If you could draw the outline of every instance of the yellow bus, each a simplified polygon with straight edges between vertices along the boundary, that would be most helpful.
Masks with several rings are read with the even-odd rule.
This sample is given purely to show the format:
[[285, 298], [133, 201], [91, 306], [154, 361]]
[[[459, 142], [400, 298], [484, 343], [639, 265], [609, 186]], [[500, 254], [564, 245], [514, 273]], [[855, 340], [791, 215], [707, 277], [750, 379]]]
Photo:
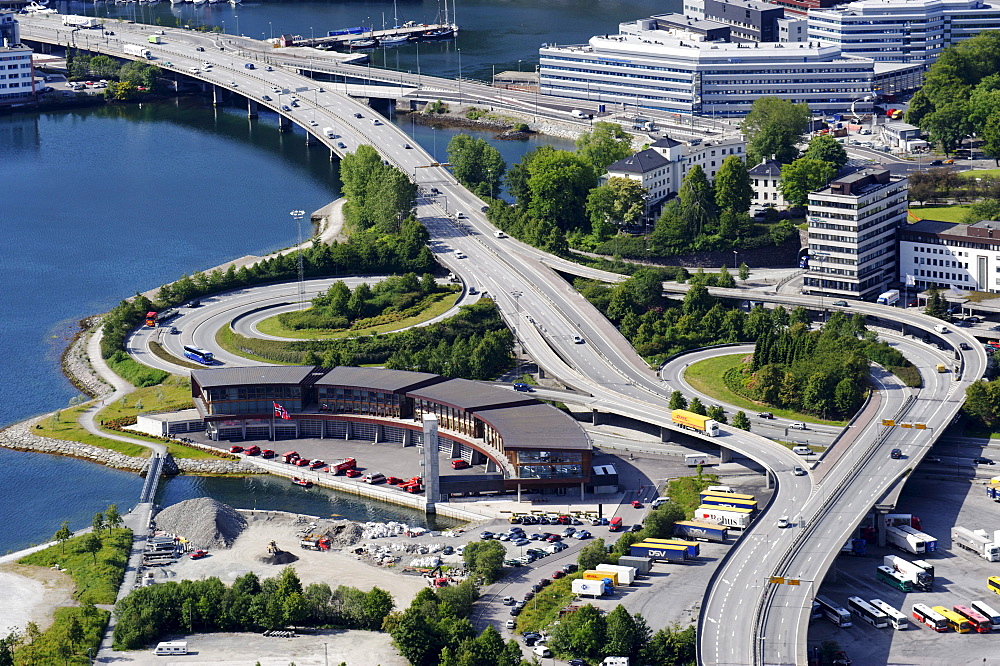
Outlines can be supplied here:
[[969, 620], [955, 612], [943, 606], [934, 606], [933, 610], [943, 616], [946, 620], [949, 626], [957, 633], [969, 633], [972, 629], [972, 624]]
[[1000, 594], [1000, 576], [992, 576], [988, 578], [988, 589], [996, 594]]

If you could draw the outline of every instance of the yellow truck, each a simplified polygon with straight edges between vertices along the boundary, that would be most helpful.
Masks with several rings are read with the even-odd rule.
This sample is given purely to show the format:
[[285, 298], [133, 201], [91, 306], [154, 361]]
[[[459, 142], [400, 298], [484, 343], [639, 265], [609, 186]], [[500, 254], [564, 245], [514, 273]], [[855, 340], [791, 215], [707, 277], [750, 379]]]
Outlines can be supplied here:
[[671, 411], [671, 419], [673, 423], [682, 427], [700, 432], [712, 437], [718, 436], [719, 432], [719, 424], [715, 420], [686, 410], [676, 409]]

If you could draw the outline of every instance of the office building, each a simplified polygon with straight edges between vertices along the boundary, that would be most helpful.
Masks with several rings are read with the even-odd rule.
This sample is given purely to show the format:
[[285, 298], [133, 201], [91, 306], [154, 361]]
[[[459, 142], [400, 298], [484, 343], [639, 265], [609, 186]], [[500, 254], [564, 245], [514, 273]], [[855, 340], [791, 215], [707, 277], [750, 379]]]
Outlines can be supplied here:
[[0, 10], [0, 47], [9, 47], [16, 46], [21, 44], [19, 30], [19, 25], [14, 12], [7, 10]]
[[878, 62], [913, 63], [927, 66], [934, 62], [943, 49], [974, 36], [984, 30], [1000, 29], [1000, 5], [991, 5], [978, 0], [861, 0], [833, 7], [808, 11], [809, 39], [839, 46], [844, 56], [868, 57]]
[[981, 221], [974, 224], [965, 224], [923, 220], [903, 227], [899, 233], [899, 281], [905, 284], [909, 275], [915, 286], [921, 290], [931, 288], [984, 291], [1000, 293], [1000, 221]]
[[778, 42], [777, 21], [784, 17], [784, 9], [775, 5], [755, 0], [685, 0], [684, 7], [686, 16], [713, 21], [730, 27], [730, 39], [735, 42]]
[[740, 116], [748, 113], [754, 100], [763, 96], [775, 96], [806, 104], [816, 115], [849, 111], [854, 101], [860, 114], [871, 112], [871, 102], [863, 99], [871, 94], [875, 66], [871, 59], [842, 56], [837, 46], [805, 42], [791, 43], [744, 43], [709, 39], [705, 33], [709, 26], [699, 26], [698, 31], [669, 26], [655, 17], [620, 25], [620, 35], [593, 37], [584, 45], [542, 47], [540, 51], [540, 93], [628, 107], [650, 108], [680, 114]]
[[897, 229], [905, 224], [907, 211], [907, 179], [893, 176], [886, 169], [866, 169], [835, 179], [826, 188], [809, 194], [808, 211], [808, 270], [804, 278], [803, 292], [862, 299], [873, 299], [897, 279], [896, 238]]
[[32, 60], [32, 49], [21, 46], [14, 47], [0, 47], [0, 105], [19, 103], [33, 100], [35, 96], [35, 90]]

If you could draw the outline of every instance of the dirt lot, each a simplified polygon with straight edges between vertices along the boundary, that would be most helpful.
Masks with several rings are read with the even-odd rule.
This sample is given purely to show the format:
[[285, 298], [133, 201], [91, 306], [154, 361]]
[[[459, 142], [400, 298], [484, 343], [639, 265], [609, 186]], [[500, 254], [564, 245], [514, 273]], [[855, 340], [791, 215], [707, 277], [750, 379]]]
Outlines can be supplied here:
[[[210, 556], [197, 560], [184, 557], [171, 566], [153, 569], [157, 582], [186, 579], [201, 579], [214, 576], [229, 585], [238, 577], [252, 571], [262, 578], [277, 576], [284, 566], [262, 563], [259, 558], [267, 555], [268, 544], [272, 539], [283, 550], [291, 552], [300, 559], [292, 564], [303, 584], [325, 582], [334, 587], [342, 584], [368, 590], [376, 586], [391, 592], [398, 608], [406, 607], [418, 591], [426, 585], [422, 578], [401, 575], [390, 569], [380, 568], [366, 563], [353, 554], [304, 550], [299, 547], [299, 527], [292, 516], [261, 513], [249, 517], [250, 525], [235, 541], [232, 548], [211, 550]], [[391, 539], [381, 539], [377, 541], [389, 543]]]
[[59, 607], [78, 604], [72, 597], [74, 585], [68, 574], [48, 568], [13, 564], [0, 566], [0, 589], [3, 593], [4, 602], [0, 604], [0, 634], [6, 635], [11, 629], [23, 630], [29, 621], [34, 621], [43, 630], [52, 624], [54, 610]]
[[259, 634], [234, 633], [198, 634], [185, 637], [193, 654], [182, 656], [154, 656], [151, 650], [114, 653], [113, 663], [164, 666], [180, 665], [187, 666], [250, 666], [257, 661], [262, 666], [288, 666], [292, 661], [298, 666], [322, 666], [346, 663], [350, 666], [405, 666], [409, 663], [398, 655], [387, 634], [357, 630], [348, 632], [332, 631], [300, 636], [290, 639], [267, 638]]

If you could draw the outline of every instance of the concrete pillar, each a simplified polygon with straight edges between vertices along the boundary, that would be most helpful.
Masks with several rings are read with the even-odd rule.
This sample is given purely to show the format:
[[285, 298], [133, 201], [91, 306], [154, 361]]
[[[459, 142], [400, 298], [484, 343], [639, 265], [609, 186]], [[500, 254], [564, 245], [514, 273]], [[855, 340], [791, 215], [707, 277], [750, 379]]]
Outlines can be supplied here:
[[279, 132], [287, 132], [291, 131], [293, 123], [290, 119], [283, 116], [279, 115], [279, 122], [278, 126]]
[[219, 90], [217, 86], [213, 85], [212, 88], [212, 104], [214, 108], [220, 106], [220, 99]]
[[426, 514], [436, 514], [436, 503], [440, 497], [439, 482], [438, 428], [438, 418], [434, 415], [424, 415], [423, 420], [424, 477], [425, 497], [426, 497], [425, 510]]
[[486, 464], [486, 473], [494, 473], [500, 470], [497, 464], [493, 459], [488, 457]]
[[402, 443], [403, 447], [413, 446], [413, 441], [412, 432], [409, 428], [404, 428], [403, 431]]
[[544, 368], [538, 367], [538, 378], [539, 380], [547, 378], [545, 376]]
[[347, 441], [351, 439], [351, 422], [347, 421], [346, 423], [345, 421], [345, 438], [344, 436], [345, 441]]
[[299, 418], [294, 420], [295, 428], [295, 433], [296, 439], [300, 438], [301, 436], [301, 426]]
[[585, 496], [585, 485], [582, 481], [580, 484], [581, 498], [581, 500], [583, 500]]
[[725, 447], [720, 446], [719, 459], [720, 457], [720, 463], [727, 463], [731, 461], [732, 457], [732, 451]]
[[451, 449], [450, 458], [462, 458], [462, 447], [461, 443], [455, 441], [451, 441]]
[[375, 429], [374, 439], [374, 443], [380, 443], [384, 439], [384, 435], [383, 426], [380, 424], [376, 424]]
[[600, 425], [600, 421], [599, 412], [597, 409], [592, 409], [591, 417], [592, 419], [592, 425]]
[[312, 133], [306, 132], [305, 146], [311, 146], [318, 145], [319, 141]]
[[660, 427], [660, 439], [661, 443], [666, 443], [671, 441], [674, 431], [670, 429], [665, 427]]
[[338, 158], [337, 154], [332, 148], [330, 151], [330, 161], [332, 162], [337, 160]]
[[519, 482], [517, 485], [517, 502], [521, 502], [521, 485]]
[[257, 102], [251, 99], [247, 98], [247, 118], [257, 118], [259, 114], [259, 106]]

